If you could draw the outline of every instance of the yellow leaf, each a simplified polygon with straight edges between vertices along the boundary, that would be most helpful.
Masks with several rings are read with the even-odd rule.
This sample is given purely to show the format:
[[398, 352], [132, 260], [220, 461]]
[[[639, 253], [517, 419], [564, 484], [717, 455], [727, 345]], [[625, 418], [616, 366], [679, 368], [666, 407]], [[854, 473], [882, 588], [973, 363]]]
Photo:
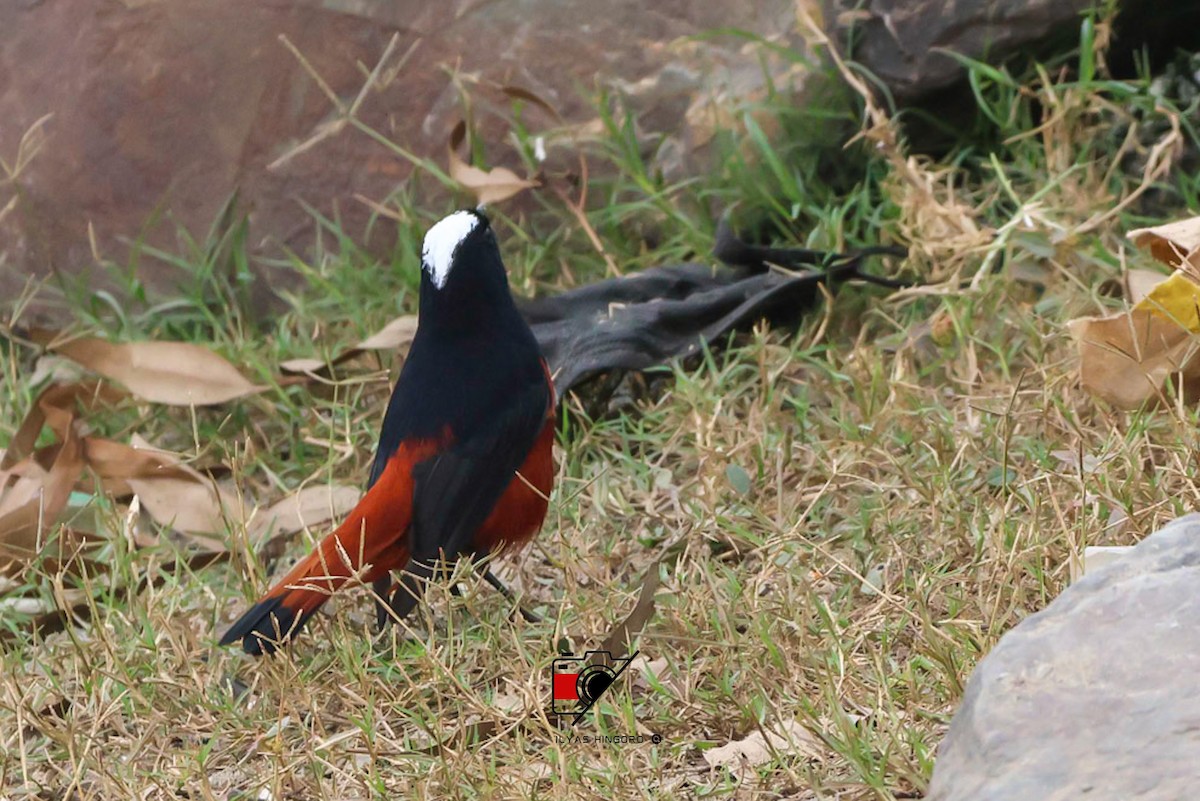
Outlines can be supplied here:
[[1186, 330], [1195, 333], [1200, 332], [1200, 286], [1183, 272], [1176, 273], [1155, 285], [1150, 291], [1134, 308], [1138, 310], [1145, 311], [1172, 322]]

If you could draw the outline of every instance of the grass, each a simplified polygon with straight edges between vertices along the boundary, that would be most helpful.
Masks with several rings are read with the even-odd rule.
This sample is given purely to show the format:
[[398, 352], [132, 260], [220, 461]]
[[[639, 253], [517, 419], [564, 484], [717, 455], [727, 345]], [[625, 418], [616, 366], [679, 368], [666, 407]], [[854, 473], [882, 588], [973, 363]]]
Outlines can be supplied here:
[[[27, 618], [8, 608], [0, 651], [0, 796], [7, 798], [181, 797], [243, 799], [409, 797], [897, 799], [919, 797], [973, 665], [1013, 626], [1057, 596], [1084, 545], [1132, 543], [1196, 504], [1197, 411], [1182, 405], [1125, 414], [1103, 407], [1079, 389], [1066, 320], [1113, 307], [1094, 287], [1140, 257], [1123, 246], [1122, 231], [1157, 215], [1184, 216], [1200, 184], [1182, 169], [1153, 170], [1153, 144], [1173, 135], [1191, 148], [1193, 114], [1141, 81], [1104, 80], [1094, 57], [1095, 27], [1085, 27], [1080, 54], [1018, 75], [970, 64], [979, 112], [977, 124], [940, 160], [908, 160], [889, 129], [876, 126], [845, 154], [795, 136], [822, 120], [827, 140], [870, 108], [837, 92], [801, 116], [770, 97], [720, 140], [715, 174], [675, 186], [657, 176], [617, 105], [599, 104], [607, 133], [597, 150], [588, 219], [623, 272], [706, 253], [712, 229], [707, 202], [735, 200], [766, 236], [826, 248], [902, 240], [914, 251], [908, 266], [933, 286], [892, 296], [850, 287], [794, 330], [759, 329], [660, 372], [659, 393], [599, 420], [568, 404], [559, 443], [557, 493], [543, 534], [525, 555], [497, 566], [546, 622], [511, 621], [507, 603], [475, 581], [460, 599], [439, 588], [408, 625], [372, 640], [370, 603], [362, 589], [337, 596], [290, 651], [256, 662], [213, 644], [223, 626], [309, 545], [301, 535], [281, 561], [260, 565], [233, 525], [230, 563], [193, 571], [179, 565], [177, 541], [138, 549], [115, 537], [108, 553], [113, 578], [52, 575], [31, 564], [7, 595], [53, 603], [79, 584], [91, 600], [92, 622], [41, 639], [27, 634]], [[359, 361], [325, 384], [283, 386], [274, 379], [282, 359], [333, 354], [415, 305], [416, 241], [438, 211], [401, 192], [401, 241], [393, 264], [375, 265], [329, 220], [330, 251], [285, 265], [304, 278], [284, 314], [260, 331], [240, 308], [246, 265], [237, 215], [173, 253], [143, 253], [174, 263], [190, 283], [178, 299], [147, 299], [129, 265], [114, 269], [110, 295], [63, 294], [77, 324], [118, 339], [183, 338], [209, 343], [272, 391], [215, 409], [119, 408], [87, 420], [94, 429], [124, 442], [135, 432], [202, 463], [225, 463], [237, 488], [270, 502], [306, 484], [363, 484], [387, 395], [389, 359]], [[648, 573], [660, 576], [655, 611], [635, 644], [646, 658], [577, 728], [558, 728], [546, 715], [549, 663], [565, 639], [577, 652], [594, 647], [630, 613]], [[562, 201], [544, 192], [533, 211], [497, 222], [513, 282], [525, 293], [569, 283], [604, 275], [607, 267]], [[35, 396], [33, 351], [10, 346], [0, 379], [0, 443], [11, 437]], [[794, 721], [812, 736], [777, 742], [760, 765], [710, 768], [704, 753]], [[566, 735], [660, 735], [661, 742], [602, 746], [569, 740]], [[116, 591], [145, 574], [163, 579], [137, 594]], [[753, 121], [773, 116], [785, 135], [773, 141]], [[834, 153], [842, 162], [835, 178], [819, 168]]]

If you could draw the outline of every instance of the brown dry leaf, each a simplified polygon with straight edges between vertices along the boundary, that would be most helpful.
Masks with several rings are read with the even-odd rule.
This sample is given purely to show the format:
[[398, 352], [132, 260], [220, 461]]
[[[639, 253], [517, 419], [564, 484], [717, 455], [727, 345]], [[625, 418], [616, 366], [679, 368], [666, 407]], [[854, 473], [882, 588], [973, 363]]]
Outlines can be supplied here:
[[[317, 373], [324, 369], [327, 365], [325, 361], [319, 359], [308, 357], [302, 357], [288, 360], [286, 360], [280, 363], [280, 367], [285, 373], [292, 374]], [[339, 359], [335, 359], [331, 364], [336, 364]]]
[[1176, 268], [1186, 262], [1193, 262], [1193, 256], [1200, 247], [1200, 216], [1149, 228], [1138, 229], [1128, 232], [1127, 236], [1139, 247], [1147, 248], [1157, 260]]
[[357, 348], [361, 350], [396, 350], [411, 343], [416, 334], [417, 326], [417, 317], [413, 315], [406, 315], [397, 318], [388, 323], [385, 327], [358, 344]]
[[768, 730], [756, 729], [744, 738], [719, 747], [706, 750], [701, 753], [711, 768], [725, 767], [738, 772], [769, 761], [778, 755], [795, 755], [818, 758], [821, 754], [820, 741], [804, 726], [796, 721], [790, 721]]
[[452, 131], [448, 144], [449, 176], [475, 195], [477, 202], [481, 205], [502, 201], [530, 188], [538, 186], [538, 182], [521, 178], [509, 169], [501, 167], [485, 170], [469, 165], [458, 155], [458, 149], [465, 138], [466, 132], [465, 122], [460, 121]]
[[0, 463], [0, 468], [9, 468], [32, 453], [34, 445], [47, 421], [60, 439], [65, 438], [67, 429], [78, 405], [89, 411], [99, 405], [112, 405], [127, 397], [124, 392], [98, 381], [84, 381], [67, 384], [55, 384], [43, 390], [20, 425]]
[[101, 482], [101, 486], [106, 493], [118, 497], [131, 495], [136, 492], [129, 483], [130, 478], [160, 479], [168, 476], [191, 482], [197, 474], [207, 482], [208, 478], [189, 468], [178, 466], [178, 459], [173, 455], [148, 447], [137, 447], [97, 437], [85, 437], [83, 441], [85, 461], [88, 467]]
[[150, 402], [181, 406], [199, 406], [212, 405], [264, 391], [266, 386], [252, 384], [228, 361], [204, 347], [183, 342], [140, 342], [116, 344], [92, 337], [64, 341], [51, 340], [45, 344], [47, 348], [80, 364], [90, 370], [125, 386], [135, 395]]
[[1067, 325], [1079, 349], [1081, 380], [1086, 390], [1121, 408], [1134, 409], [1149, 400], [1158, 399], [1168, 379], [1182, 375], [1184, 397], [1196, 398], [1200, 389], [1200, 361], [1196, 358], [1200, 343], [1193, 334], [1174, 322], [1147, 311], [1135, 309], [1127, 314], [1077, 319]]
[[[11, 573], [18, 571], [40, 555], [63, 560], [72, 558], [77, 550], [78, 539], [64, 529], [56, 539], [58, 554], [45, 553], [47, 543], [45, 537], [68, 503], [72, 489], [83, 469], [82, 447], [73, 424], [68, 423], [64, 440], [51, 467], [40, 484], [16, 503], [1, 503], [4, 510], [0, 517], [0, 571]], [[23, 477], [22, 482], [32, 480]]]
[[31, 460], [15, 466], [12, 473], [19, 476], [17, 481], [0, 493], [0, 517], [26, 505], [40, 494], [46, 483], [49, 473]]
[[411, 344], [416, 332], [417, 324], [417, 317], [413, 315], [405, 315], [394, 319], [382, 329], [348, 349], [339, 354], [328, 363], [315, 358], [298, 358], [282, 362], [280, 366], [284, 372], [292, 374], [320, 373], [330, 367], [338, 365], [369, 350], [398, 350]]
[[[209, 477], [182, 463], [176, 455], [156, 449], [135, 435], [133, 439], [134, 447], [127, 450], [132, 467], [127, 475], [110, 475], [123, 478], [155, 521], [188, 535], [191, 540], [206, 551], [221, 552], [227, 548], [222, 541], [208, 535], [218, 534], [225, 530], [225, 519], [235, 519], [240, 505], [237, 499], [222, 489]], [[121, 447], [118, 443], [107, 443], [103, 446], [111, 452]]]
[[[1200, 286], [1191, 272], [1182, 268], [1167, 278], [1150, 271], [1129, 272], [1123, 290], [1135, 305], [1130, 311], [1109, 316], [1080, 318], [1067, 325], [1079, 348], [1081, 382], [1088, 391], [1122, 408], [1134, 409], [1146, 402], [1161, 400], [1168, 381], [1174, 381], [1185, 400], [1200, 398], [1200, 337]], [[1149, 247], [1159, 259], [1177, 264], [1193, 255], [1200, 240], [1200, 217], [1194, 219], [1129, 233], [1136, 242]]]
[[336, 485], [308, 487], [279, 501], [267, 509], [256, 514], [247, 530], [250, 541], [257, 542], [268, 535], [281, 536], [316, 527], [329, 521], [339, 519], [351, 511], [363, 495], [358, 489]]
[[647, 570], [638, 600], [634, 608], [626, 618], [612, 630], [601, 646], [600, 650], [623, 654], [628, 652], [634, 638], [638, 635], [655, 612], [655, 594], [660, 582], [659, 569], [661, 561], [656, 561]]

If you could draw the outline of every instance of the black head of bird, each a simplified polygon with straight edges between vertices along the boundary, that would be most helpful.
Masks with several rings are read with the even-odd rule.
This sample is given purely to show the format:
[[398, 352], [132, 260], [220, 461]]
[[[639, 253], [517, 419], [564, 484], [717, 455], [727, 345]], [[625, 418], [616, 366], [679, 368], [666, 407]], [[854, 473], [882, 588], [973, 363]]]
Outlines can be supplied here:
[[478, 331], [494, 336], [504, 334], [494, 326], [506, 329], [521, 319], [512, 298], [495, 234], [487, 217], [477, 210], [465, 209], [446, 216], [430, 228], [424, 239], [422, 250], [422, 275], [420, 291], [420, 327], [437, 330], [439, 336]]

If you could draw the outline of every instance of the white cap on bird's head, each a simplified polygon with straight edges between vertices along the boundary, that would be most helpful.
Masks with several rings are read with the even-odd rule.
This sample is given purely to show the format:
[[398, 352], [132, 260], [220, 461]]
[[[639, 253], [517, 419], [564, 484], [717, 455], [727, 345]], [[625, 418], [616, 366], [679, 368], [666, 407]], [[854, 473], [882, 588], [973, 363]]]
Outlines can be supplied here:
[[486, 226], [487, 220], [477, 211], [465, 209], [454, 212], [440, 220], [429, 229], [424, 238], [422, 250], [422, 267], [429, 276], [435, 288], [442, 289], [449, 278], [456, 254], [460, 246], [476, 229], [482, 223]]

